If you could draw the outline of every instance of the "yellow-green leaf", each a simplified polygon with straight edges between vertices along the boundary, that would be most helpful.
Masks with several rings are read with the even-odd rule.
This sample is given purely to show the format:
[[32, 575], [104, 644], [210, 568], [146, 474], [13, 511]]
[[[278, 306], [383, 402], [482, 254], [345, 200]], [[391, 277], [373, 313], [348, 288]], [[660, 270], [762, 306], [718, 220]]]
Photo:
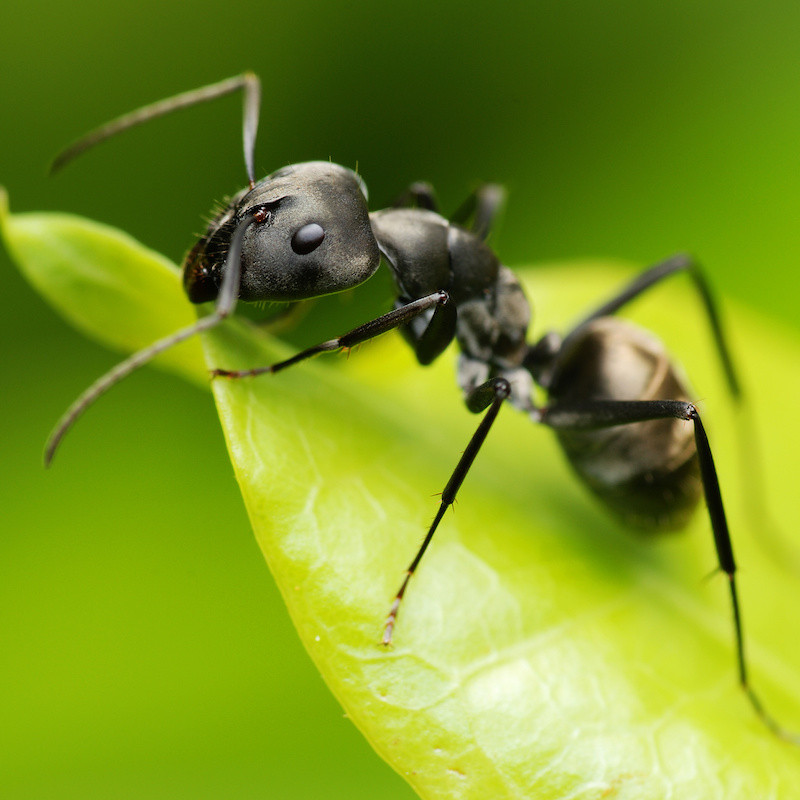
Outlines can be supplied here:
[[[68, 214], [49, 212], [9, 214], [7, 194], [0, 186], [0, 226], [8, 251], [31, 284], [72, 324], [92, 339], [123, 353], [135, 351], [195, 320], [195, 312], [182, 291], [178, 268], [167, 258], [144, 246], [122, 231], [94, 221]], [[204, 385], [209, 383], [198, 341], [190, 341], [163, 354], [153, 362]]]
[[[724, 579], [702, 580], [716, 565], [710, 530], [702, 510], [686, 533], [645, 538], [624, 531], [601, 510], [567, 470], [552, 435], [509, 408], [503, 412], [406, 594], [391, 649], [379, 643], [389, 604], [438, 504], [437, 497], [478, 421], [464, 409], [454, 384], [452, 350], [430, 369], [419, 368], [396, 335], [363, 346], [348, 360], [328, 356], [283, 372], [248, 381], [214, 381], [214, 391], [236, 473], [258, 539], [303, 641], [332, 691], [373, 746], [426, 798], [743, 798], [793, 797], [800, 779], [800, 750], [779, 740], [763, 727], [737, 685], [727, 588]], [[793, 538], [796, 411], [800, 342], [744, 309], [726, 309], [734, 349], [749, 394], [738, 411], [727, 396], [699, 304], [684, 280], [677, 278], [634, 305], [634, 316], [664, 335], [691, 375], [714, 449], [740, 568], [740, 589], [753, 683], [771, 712], [789, 727], [800, 728], [800, 653], [794, 609], [800, 596]], [[61, 216], [25, 215], [4, 225], [10, 248], [42, 290], [95, 335], [124, 350], [166, 333], [135, 325], [160, 303], [182, 309], [177, 274], [140, 294], [123, 286], [97, 300], [84, 267], [88, 251], [102, 261], [117, 233], [79, 222], [81, 249]], [[537, 312], [535, 332], [553, 324], [563, 330], [582, 310], [610, 294], [628, 272], [609, 264], [562, 265], [521, 271]], [[290, 353], [284, 344], [231, 320], [203, 338], [209, 366], [234, 368], [267, 364]], [[136, 251], [99, 272], [147, 272]], [[164, 310], [174, 328], [184, 324], [183, 311]], [[756, 510], [762, 481], [770, 514]], [[125, 341], [109, 329], [117, 319], [127, 332]], [[111, 315], [98, 323], [100, 305]], [[196, 367], [175, 367], [198, 377]], [[364, 309], [365, 320], [383, 309]]]
[[[683, 798], [791, 796], [800, 774], [800, 751], [776, 739], [759, 721], [737, 685], [726, 581], [702, 581], [716, 564], [708, 521], [700, 512], [687, 534], [644, 538], [621, 529], [597, 508], [567, 471], [551, 435], [508, 408], [490, 438], [408, 591], [390, 652], [378, 643], [389, 604], [437, 506], [437, 497], [477, 421], [462, 409], [453, 382], [453, 354], [431, 369], [422, 371], [393, 336], [355, 353], [345, 366], [322, 363], [249, 382], [216, 382], [215, 393], [240, 484], [258, 538], [305, 644], [334, 692], [374, 747], [426, 797], [491, 798], [565, 797]], [[792, 450], [776, 456], [792, 422], [799, 379], [785, 376], [786, 364], [798, 363], [799, 347], [742, 310], [731, 317], [735, 347], [752, 399], [737, 415], [730, 406], [696, 297], [677, 281], [638, 306], [636, 316], [650, 318], [691, 362], [722, 478], [735, 540], [753, 681], [768, 707], [787, 725], [798, 724], [799, 650], [788, 641], [797, 627], [791, 610], [800, 594], [797, 574], [777, 559], [765, 534], [789, 537], [793, 510], [784, 465]], [[548, 314], [566, 318], [613, 290], [625, 274], [603, 266], [563, 265], [524, 272], [529, 293]], [[737, 467], [752, 425], [762, 434], [774, 513], [786, 524], [776, 533], [742, 511], [748, 492]], [[233, 367], [270, 363], [286, 351], [227, 328], [214, 333], [206, 342], [210, 363]], [[747, 454], [747, 477], [756, 480], [751, 454]]]

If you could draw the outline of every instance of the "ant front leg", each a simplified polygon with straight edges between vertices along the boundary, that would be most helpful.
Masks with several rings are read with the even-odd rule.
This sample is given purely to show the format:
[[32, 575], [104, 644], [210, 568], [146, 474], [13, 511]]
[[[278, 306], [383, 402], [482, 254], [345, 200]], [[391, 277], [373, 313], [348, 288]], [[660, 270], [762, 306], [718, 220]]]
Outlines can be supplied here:
[[757, 715], [774, 734], [794, 744], [800, 745], [800, 737], [786, 730], [768, 713], [750, 685], [745, 652], [743, 628], [735, 578], [736, 564], [718, 478], [708, 438], [696, 407], [689, 402], [672, 400], [616, 401], [597, 400], [578, 403], [566, 403], [543, 409], [539, 413], [539, 421], [557, 431], [589, 431], [657, 419], [682, 419], [692, 422], [702, 484], [711, 525], [720, 570], [726, 574], [729, 587], [736, 645], [736, 659], [740, 684]]
[[223, 377], [233, 379], [252, 377], [263, 374], [275, 373], [320, 353], [349, 348], [410, 322], [425, 312], [433, 309], [433, 321], [440, 309], [448, 308], [452, 305], [448, 293], [441, 290], [403, 305], [388, 313], [366, 323], [337, 338], [331, 339], [309, 348], [284, 361], [267, 366], [244, 370], [232, 370], [216, 369], [212, 370], [212, 377]]
[[440, 506], [416, 555], [407, 569], [406, 574], [389, 612], [385, 623], [382, 643], [388, 646], [391, 642], [400, 604], [410, 581], [430, 543], [447, 509], [455, 500], [457, 493], [487, 436], [499, 412], [501, 405], [511, 395], [511, 386], [505, 378], [493, 378], [473, 390], [466, 398], [467, 408], [475, 414], [488, 409], [463, 453], [441, 495]]
[[453, 214], [450, 219], [452, 223], [466, 228], [481, 240], [485, 241], [491, 232], [505, 203], [506, 195], [505, 189], [499, 184], [487, 183], [480, 186], [468, 196], [466, 200]]
[[[452, 215], [448, 221], [470, 231], [483, 241], [488, 237], [505, 203], [506, 193], [504, 188], [497, 184], [487, 183], [481, 185], [471, 193], [458, 209]], [[439, 213], [439, 205], [432, 186], [425, 182], [414, 182], [393, 202], [393, 208], [415, 207]]]
[[439, 206], [432, 185], [426, 182], [419, 181], [410, 184], [406, 190], [396, 198], [392, 205], [393, 208], [398, 208], [415, 207], [439, 213]]

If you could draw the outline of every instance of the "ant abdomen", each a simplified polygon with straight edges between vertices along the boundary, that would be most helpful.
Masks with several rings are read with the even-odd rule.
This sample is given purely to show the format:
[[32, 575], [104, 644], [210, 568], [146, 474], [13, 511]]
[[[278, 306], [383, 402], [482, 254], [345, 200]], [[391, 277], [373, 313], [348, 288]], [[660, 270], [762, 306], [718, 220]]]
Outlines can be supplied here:
[[[645, 530], [676, 529], [684, 526], [702, 497], [702, 486], [692, 426], [682, 419], [666, 418], [587, 430], [556, 430], [557, 437], [571, 465], [596, 496], [618, 517], [631, 526]], [[651, 334], [621, 319], [602, 317], [590, 323], [559, 357], [548, 393], [553, 404], [614, 400], [690, 400], [690, 395], [662, 343]]]

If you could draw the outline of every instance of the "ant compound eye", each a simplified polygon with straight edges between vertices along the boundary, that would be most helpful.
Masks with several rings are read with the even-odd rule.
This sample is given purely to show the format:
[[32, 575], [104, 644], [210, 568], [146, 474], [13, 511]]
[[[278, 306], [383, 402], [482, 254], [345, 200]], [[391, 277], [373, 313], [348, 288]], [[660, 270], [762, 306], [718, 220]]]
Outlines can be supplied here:
[[291, 246], [294, 252], [301, 256], [309, 253], [316, 249], [322, 242], [325, 236], [325, 231], [318, 223], [310, 223], [297, 230], [293, 235], [291, 241]]

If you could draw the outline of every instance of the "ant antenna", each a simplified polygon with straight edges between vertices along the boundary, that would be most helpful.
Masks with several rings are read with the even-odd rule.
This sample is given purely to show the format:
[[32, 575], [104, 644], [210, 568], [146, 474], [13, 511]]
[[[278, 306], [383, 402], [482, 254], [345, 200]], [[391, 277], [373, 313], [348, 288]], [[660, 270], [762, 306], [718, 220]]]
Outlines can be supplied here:
[[241, 274], [241, 252], [245, 234], [250, 225], [263, 220], [263, 215], [257, 211], [247, 214], [238, 224], [233, 234], [227, 256], [222, 280], [214, 311], [210, 315], [200, 318], [197, 322], [155, 342], [146, 348], [136, 352], [104, 374], [83, 392], [67, 410], [49, 437], [45, 447], [44, 464], [49, 466], [61, 441], [77, 420], [98, 398], [128, 375], [164, 351], [196, 334], [214, 327], [233, 312], [238, 297]]
[[249, 71], [237, 76], [148, 105], [117, 118], [81, 137], [57, 155], [51, 164], [49, 174], [54, 174], [75, 158], [91, 148], [123, 131], [169, 113], [232, 93], [240, 89], [244, 89], [243, 138], [244, 158], [251, 190], [255, 186], [254, 169], [254, 152], [259, 114], [261, 89], [259, 77]]

